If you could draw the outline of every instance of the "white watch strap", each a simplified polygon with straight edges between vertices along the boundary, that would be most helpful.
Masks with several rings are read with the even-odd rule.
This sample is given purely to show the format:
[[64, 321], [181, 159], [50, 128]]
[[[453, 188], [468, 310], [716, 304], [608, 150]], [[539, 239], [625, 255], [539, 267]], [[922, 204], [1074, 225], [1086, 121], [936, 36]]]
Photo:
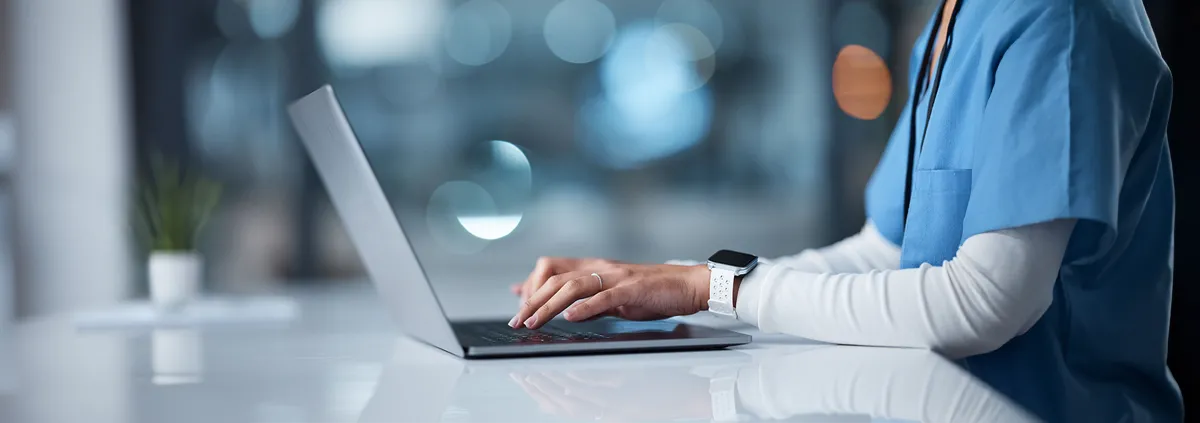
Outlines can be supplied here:
[[714, 267], [710, 269], [709, 301], [708, 301], [709, 311], [716, 314], [729, 317], [736, 318], [736, 313], [733, 302], [733, 286], [735, 275], [734, 271], [726, 268]]

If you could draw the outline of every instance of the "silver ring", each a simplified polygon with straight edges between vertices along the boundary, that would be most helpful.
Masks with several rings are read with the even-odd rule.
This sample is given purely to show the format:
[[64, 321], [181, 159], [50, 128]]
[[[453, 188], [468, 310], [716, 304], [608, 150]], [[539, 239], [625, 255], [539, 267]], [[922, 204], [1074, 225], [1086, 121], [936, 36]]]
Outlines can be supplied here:
[[599, 283], [600, 285], [600, 289], [603, 290], [603, 281], [600, 275], [597, 274], [599, 273], [592, 273], [591, 276], [595, 277]]

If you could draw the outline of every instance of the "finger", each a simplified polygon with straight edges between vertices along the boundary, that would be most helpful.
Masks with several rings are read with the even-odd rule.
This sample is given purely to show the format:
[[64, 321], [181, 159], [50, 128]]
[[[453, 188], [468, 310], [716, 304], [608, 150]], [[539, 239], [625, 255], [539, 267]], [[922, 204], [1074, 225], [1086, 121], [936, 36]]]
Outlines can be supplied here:
[[508, 325], [514, 328], [519, 328], [523, 326], [525, 321], [532, 315], [534, 311], [552, 297], [563, 284], [575, 276], [572, 272], [550, 276], [545, 282], [541, 284], [537, 291], [528, 296], [520, 305], [518, 311]]
[[527, 278], [522, 284], [522, 288], [520, 293], [522, 301], [528, 300], [529, 296], [536, 291], [545, 280], [554, 274], [554, 264], [556, 259], [548, 257], [540, 257], [537, 261], [533, 270]]
[[578, 300], [592, 296], [600, 292], [603, 286], [602, 281], [603, 276], [596, 273], [585, 274], [581, 272], [572, 274], [573, 278], [567, 281], [543, 304], [539, 306], [525, 322], [525, 326], [531, 329], [537, 329], [549, 321]]
[[578, 303], [568, 308], [565, 315], [566, 319], [573, 322], [577, 322], [589, 319], [597, 315], [608, 311], [614, 309], [627, 303], [632, 299], [632, 286], [617, 286], [613, 288], [605, 290], [584, 301]]
[[553, 257], [544, 257], [539, 259], [539, 264], [543, 265], [541, 270], [535, 268], [535, 274], [532, 274], [522, 288], [522, 301], [526, 300], [540, 289], [547, 279], [556, 274], [566, 273], [575, 271], [594, 272], [602, 269], [614, 267], [614, 262], [602, 259], [576, 259]]
[[573, 322], [581, 322], [592, 321], [603, 318], [608, 317], [620, 317], [619, 307], [618, 309], [609, 310], [598, 314], [588, 318]]
[[511, 323], [516, 323], [516, 327], [524, 326], [530, 328], [538, 327], [537, 323], [544, 323], [547, 319], [543, 316], [538, 316], [537, 311], [561, 290], [569, 285], [571, 291], [581, 288], [581, 283], [572, 281], [583, 277], [586, 273], [580, 272], [570, 272], [551, 276], [522, 306]]
[[510, 285], [510, 290], [513, 294], [520, 295], [520, 294], [522, 290], [523, 283], [516, 283], [518, 284], [514, 284]]

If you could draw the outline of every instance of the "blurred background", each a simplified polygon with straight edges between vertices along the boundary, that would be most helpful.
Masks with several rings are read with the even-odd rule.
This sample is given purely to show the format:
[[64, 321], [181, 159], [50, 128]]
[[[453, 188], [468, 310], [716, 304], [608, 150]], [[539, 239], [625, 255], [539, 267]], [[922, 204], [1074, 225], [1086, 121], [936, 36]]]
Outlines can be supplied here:
[[[132, 0], [128, 11], [129, 99], [131, 103], [131, 159], [158, 152], [187, 157], [226, 185], [226, 196], [203, 242], [211, 288], [226, 291], [260, 290], [287, 283], [313, 284], [362, 279], [362, 266], [286, 118], [285, 104], [327, 82], [333, 85], [410, 238], [438, 288], [501, 289], [525, 275], [538, 255], [599, 256], [654, 262], [675, 258], [702, 259], [720, 246], [778, 256], [828, 242], [855, 230], [863, 223], [862, 189], [882, 149], [904, 98], [891, 95], [891, 82], [904, 80], [909, 47], [935, 4], [929, 1], [487, 0], [202, 0], [183, 3]], [[834, 97], [835, 67], [854, 89]], [[834, 67], [843, 46], [863, 46]]]
[[[145, 258], [129, 231], [131, 191], [148, 158], [160, 154], [183, 159], [225, 185], [225, 195], [201, 241], [209, 291], [245, 293], [364, 281], [361, 264], [284, 114], [287, 103], [326, 83], [332, 84], [438, 292], [490, 296], [523, 277], [539, 255], [598, 256], [653, 262], [676, 258], [701, 259], [720, 247], [777, 256], [824, 244], [855, 232], [863, 222], [863, 189], [881, 153], [906, 95], [911, 45], [939, 1], [924, 0], [0, 0], [0, 322], [105, 305], [145, 294]], [[1176, 253], [1186, 259], [1193, 251], [1190, 195], [1196, 180], [1187, 164], [1195, 155], [1196, 115], [1196, 67], [1187, 63], [1188, 27], [1200, 19], [1189, 1], [1146, 1], [1177, 83], [1171, 138], [1180, 202]], [[1184, 259], [1177, 270], [1172, 355], [1176, 375], [1190, 371], [1181, 351], [1193, 351], [1195, 274]]]

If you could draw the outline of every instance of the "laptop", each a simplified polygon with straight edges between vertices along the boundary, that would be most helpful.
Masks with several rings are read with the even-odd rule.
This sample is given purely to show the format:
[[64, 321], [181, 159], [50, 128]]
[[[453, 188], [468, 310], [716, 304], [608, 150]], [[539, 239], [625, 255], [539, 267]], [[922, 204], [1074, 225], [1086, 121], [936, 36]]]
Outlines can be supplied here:
[[611, 318], [575, 323], [557, 319], [536, 330], [510, 328], [505, 320], [485, 321], [450, 321], [446, 316], [387, 198], [331, 87], [326, 85], [290, 105], [288, 110], [292, 121], [371, 279], [402, 332], [416, 339], [458, 356], [469, 358], [716, 349], [749, 343], [752, 337], [741, 333], [671, 321], [634, 322]]

